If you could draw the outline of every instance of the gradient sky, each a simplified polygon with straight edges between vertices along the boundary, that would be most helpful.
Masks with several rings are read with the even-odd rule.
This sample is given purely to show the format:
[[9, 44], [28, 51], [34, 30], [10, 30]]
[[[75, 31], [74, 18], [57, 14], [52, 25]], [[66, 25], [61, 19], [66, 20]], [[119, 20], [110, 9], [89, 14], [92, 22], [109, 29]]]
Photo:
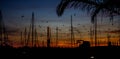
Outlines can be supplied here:
[[[61, 0], [1, 0], [0, 3], [0, 9], [2, 9], [3, 13], [4, 19], [8, 21], [5, 21], [12, 26], [19, 26], [23, 23], [26, 24], [24, 23], [28, 24], [31, 18], [31, 13], [34, 12], [35, 14], [35, 19], [37, 24], [41, 24], [39, 23], [43, 21], [48, 21], [50, 23], [55, 23], [53, 24], [49, 24], [51, 25], [55, 25], [57, 22], [62, 23], [69, 23], [70, 17], [70, 15], [74, 14], [78, 14], [78, 16], [76, 16], [74, 22], [79, 20], [82, 19], [83, 19], [81, 23], [86, 23], [86, 21], [88, 18], [87, 16], [82, 13], [82, 11], [77, 11], [79, 10], [74, 11], [71, 9], [65, 12], [63, 16], [62, 17], [58, 17], [56, 13], [56, 8], [60, 1]], [[24, 19], [21, 19], [21, 16], [23, 15], [25, 16]], [[82, 16], [80, 15], [81, 13], [82, 15]]]
[[[34, 12], [35, 16], [35, 23], [38, 30], [38, 31], [41, 30], [40, 27], [41, 26], [43, 31], [47, 26], [48, 26], [52, 27], [54, 33], [55, 27], [59, 26], [58, 27], [64, 30], [62, 31], [64, 32], [70, 32], [68, 31], [70, 28], [70, 16], [76, 14], [76, 16], [73, 16], [73, 26], [80, 30], [80, 31], [84, 33], [82, 34], [84, 37], [88, 37], [88, 32], [91, 25], [90, 19], [90, 15], [85, 12], [84, 12], [80, 10], [75, 10], [71, 8], [72, 9], [66, 9], [63, 15], [61, 16], [63, 17], [58, 17], [56, 13], [56, 8], [59, 3], [62, 0], [0, 0], [0, 8], [2, 11], [3, 15], [3, 19], [5, 23], [6, 27], [7, 25], [8, 30], [13, 31], [11, 32], [24, 31], [22, 30], [26, 27], [30, 27], [29, 26], [31, 19], [32, 12]], [[101, 23], [101, 16], [98, 16], [99, 24], [98, 22], [98, 27], [100, 27], [100, 30], [104, 32], [108, 30], [108, 28], [111, 28], [113, 30], [118, 30], [117, 26], [115, 26], [119, 24], [117, 22], [118, 18], [117, 16], [116, 19], [114, 21], [115, 24], [114, 25], [110, 25], [110, 22], [108, 20], [109, 18], [108, 17], [104, 17], [105, 20]], [[21, 16], [24, 16], [24, 18], [21, 18]], [[48, 20], [48, 24], [47, 22]], [[78, 25], [79, 24], [81, 25]], [[106, 34], [105, 35], [106, 37]]]

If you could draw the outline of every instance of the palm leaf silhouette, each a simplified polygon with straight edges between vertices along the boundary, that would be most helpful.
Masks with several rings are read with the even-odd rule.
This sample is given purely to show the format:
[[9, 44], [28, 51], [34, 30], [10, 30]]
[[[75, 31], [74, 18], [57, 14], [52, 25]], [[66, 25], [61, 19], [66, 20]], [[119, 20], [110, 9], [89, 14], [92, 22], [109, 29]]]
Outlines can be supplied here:
[[62, 14], [63, 14], [65, 9], [70, 8], [74, 7], [72, 8], [77, 9], [85, 10], [89, 13], [91, 14], [91, 22], [94, 23], [94, 17], [96, 17], [100, 12], [104, 14], [105, 15], [114, 15], [112, 14], [116, 15], [120, 15], [120, 0], [61, 0], [60, 4], [58, 4], [56, 11], [58, 16], [62, 16]]

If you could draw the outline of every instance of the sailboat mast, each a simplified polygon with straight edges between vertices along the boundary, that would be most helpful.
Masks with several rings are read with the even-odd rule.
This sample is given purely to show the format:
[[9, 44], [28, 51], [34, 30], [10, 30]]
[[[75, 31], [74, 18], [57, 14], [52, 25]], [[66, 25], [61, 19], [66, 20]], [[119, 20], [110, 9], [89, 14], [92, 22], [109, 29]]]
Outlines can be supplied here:
[[32, 47], [33, 45], [34, 41], [33, 43], [34, 39], [34, 11], [32, 14]]
[[56, 27], [56, 48], [58, 44], [58, 27]]
[[73, 42], [74, 38], [73, 26], [73, 25], [72, 21], [73, 23], [72, 19], [72, 14], [71, 17], [71, 47], [74, 45], [72, 44], [76, 42]]

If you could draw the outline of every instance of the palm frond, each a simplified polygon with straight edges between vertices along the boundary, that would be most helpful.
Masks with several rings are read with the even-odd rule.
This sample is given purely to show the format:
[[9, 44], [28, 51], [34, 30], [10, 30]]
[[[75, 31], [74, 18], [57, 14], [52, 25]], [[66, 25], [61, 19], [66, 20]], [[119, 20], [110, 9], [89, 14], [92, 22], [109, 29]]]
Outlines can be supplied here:
[[95, 18], [101, 9], [101, 7], [97, 7], [94, 11], [92, 15], [91, 16], [91, 22], [94, 23], [95, 19]]
[[93, 6], [98, 5], [95, 1], [89, 0], [62, 0], [58, 6], [57, 7], [56, 11], [58, 16], [61, 16], [62, 15], [64, 11], [67, 7], [70, 8], [74, 7], [75, 9], [78, 8], [82, 9], [83, 10], [87, 10], [93, 8]]
[[61, 16], [63, 14], [64, 10], [67, 6], [68, 4], [69, 6], [70, 0], [62, 0], [61, 2], [57, 7], [57, 11], [56, 11], [58, 16]]
[[66, 8], [72, 8], [73, 7], [75, 9], [80, 9], [86, 11], [90, 14], [91, 14], [91, 22], [94, 23], [94, 17], [98, 16], [97, 15], [97, 14], [102, 13], [105, 15], [110, 15], [110, 13], [118, 15], [120, 15], [120, 0], [62, 0], [61, 2], [57, 7], [56, 12], [57, 10], [57, 15], [60, 16], [62, 16], [63, 13]]

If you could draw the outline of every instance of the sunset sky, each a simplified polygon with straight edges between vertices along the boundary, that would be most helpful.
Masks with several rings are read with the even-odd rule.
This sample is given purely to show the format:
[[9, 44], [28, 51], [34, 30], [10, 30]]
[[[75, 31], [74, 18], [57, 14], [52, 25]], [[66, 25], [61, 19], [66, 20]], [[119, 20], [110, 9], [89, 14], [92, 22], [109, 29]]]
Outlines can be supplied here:
[[[90, 16], [91, 15], [86, 12], [81, 10], [76, 9], [75, 11], [73, 8], [66, 9], [63, 15], [60, 17], [57, 16], [56, 9], [57, 5], [59, 4], [61, 0], [0, 0], [0, 10], [2, 10], [3, 20], [7, 28], [8, 33], [9, 31], [9, 36], [10, 40], [17, 41], [17, 43], [20, 39], [20, 32], [23, 31], [24, 31], [25, 26], [28, 29], [30, 25], [30, 23], [32, 16], [32, 12], [34, 12], [35, 18], [35, 23], [37, 30], [37, 31], [39, 35], [39, 39], [41, 38], [46, 39], [46, 30], [47, 26], [51, 27], [52, 31], [51, 29], [52, 35], [52, 37], [53, 41], [56, 37], [55, 38], [56, 27], [60, 27], [58, 28], [62, 30], [59, 33], [59, 41], [61, 38], [61, 41], [68, 40], [69, 42], [70, 36], [70, 17], [72, 14], [73, 18], [73, 25], [74, 29], [78, 29], [77, 30], [81, 32], [81, 37], [80, 34], [75, 30], [74, 30], [76, 40], [80, 39], [80, 37], [84, 40], [90, 41], [90, 28], [92, 25]], [[103, 41], [103, 42], [107, 40], [107, 34], [108, 32], [111, 36], [113, 42], [114, 41], [118, 40], [118, 34], [116, 33], [120, 32], [119, 28], [118, 30], [119, 20], [119, 16], [115, 16], [113, 23], [113, 26], [112, 24], [109, 20], [109, 17], [107, 16], [101, 17], [101, 15], [99, 15], [98, 18], [98, 39], [102, 39], [100, 40]], [[24, 16], [23, 18], [20, 16]], [[43, 36], [43, 37], [40, 36], [44, 35]], [[101, 20], [102, 18], [102, 22]]]

